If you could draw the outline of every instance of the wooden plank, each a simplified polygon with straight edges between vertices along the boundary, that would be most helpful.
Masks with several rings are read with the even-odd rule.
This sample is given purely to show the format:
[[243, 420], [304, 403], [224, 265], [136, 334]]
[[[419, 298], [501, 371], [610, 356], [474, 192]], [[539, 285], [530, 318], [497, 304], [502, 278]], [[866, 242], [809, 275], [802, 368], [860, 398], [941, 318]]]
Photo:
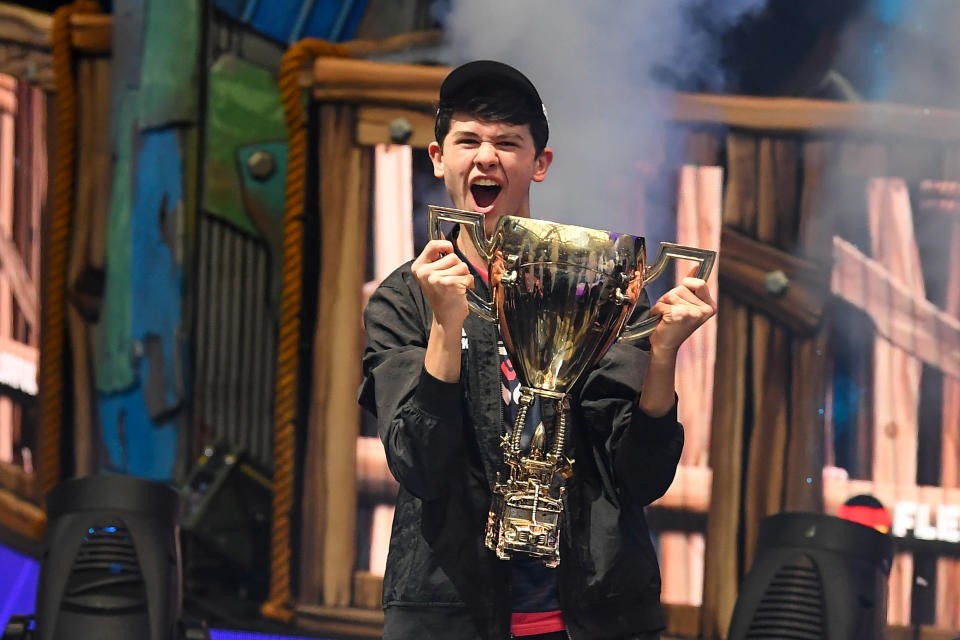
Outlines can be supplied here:
[[[743, 532], [743, 554], [745, 570], [751, 566], [760, 520], [781, 510], [784, 484], [789, 480], [784, 475], [786, 446], [788, 433], [787, 416], [787, 400], [790, 377], [790, 357], [791, 337], [784, 327], [775, 324], [765, 315], [753, 311], [751, 315], [750, 348], [752, 368], [749, 374], [752, 387], [752, 432], [748, 435], [749, 447], [745, 480]], [[795, 166], [782, 166], [775, 161], [773, 148], [777, 142], [767, 136], [758, 140], [756, 163], [756, 189], [757, 197], [756, 237], [760, 241], [771, 245], [780, 238], [778, 212], [780, 202], [775, 194], [779, 185], [787, 181], [781, 174], [795, 174]]]
[[410, 137], [405, 143], [415, 148], [424, 149], [434, 140], [434, 116], [422, 111], [393, 107], [364, 105], [357, 108], [356, 144], [367, 146], [392, 143], [389, 130], [391, 123], [396, 120], [403, 119], [410, 125], [412, 131]]
[[[701, 631], [705, 638], [726, 637], [738, 592], [741, 495], [743, 487], [743, 450], [746, 384], [746, 368], [749, 309], [723, 290], [718, 299], [717, 371], [730, 372], [715, 380], [710, 451], [710, 461], [713, 472], [707, 529]], [[735, 133], [727, 136], [727, 172], [723, 216], [724, 225], [745, 231], [751, 229], [756, 210], [756, 144], [750, 137]]]
[[[720, 286], [726, 292], [754, 310], [767, 315], [798, 335], [811, 335], [822, 321], [828, 288], [829, 274], [824, 267], [754, 239], [729, 227], [723, 227], [721, 239], [721, 258], [718, 263]], [[773, 279], [776, 271], [781, 271], [786, 278], [787, 286], [782, 292], [771, 291], [767, 286], [768, 278]]]
[[70, 35], [72, 48], [81, 53], [91, 55], [109, 55], [111, 51], [112, 35], [112, 18], [109, 14], [91, 13], [73, 13], [70, 18]]
[[73, 397], [74, 462], [76, 475], [83, 476], [95, 471], [98, 436], [93, 426], [96, 419], [93, 358], [96, 327], [94, 321], [99, 317], [103, 293], [96, 285], [102, 285], [105, 260], [107, 213], [110, 209], [110, 185], [112, 173], [109, 120], [111, 61], [105, 58], [87, 58], [77, 60], [78, 114], [77, 147], [84, 150], [77, 158], [74, 214], [67, 270], [68, 295], [71, 303], [67, 310], [67, 327], [71, 353]]
[[824, 499], [823, 476], [825, 457], [824, 413], [819, 412], [830, 379], [826, 370], [827, 332], [822, 331], [808, 338], [793, 337], [790, 357], [792, 365], [789, 402], [790, 406], [786, 461], [784, 474], [787, 479], [784, 489], [782, 510], [787, 511], [823, 512]]
[[672, 120], [676, 122], [697, 123], [715, 123], [752, 130], [791, 132], [841, 133], [845, 135], [869, 133], [885, 137], [902, 136], [932, 140], [954, 140], [960, 137], [960, 112], [938, 108], [882, 103], [850, 103], [800, 98], [774, 98], [678, 93], [667, 99], [672, 109]]
[[831, 292], [867, 313], [873, 321], [877, 333], [900, 349], [955, 378], [960, 377], [960, 320], [943, 312], [930, 302], [917, 295], [917, 289], [893, 277], [882, 264], [865, 256], [851, 244], [836, 236], [833, 244], [835, 254], [831, 285]]
[[[873, 417], [874, 439], [873, 480], [880, 482], [891, 482], [903, 492], [916, 483], [918, 433], [917, 412], [922, 365], [919, 360], [881, 335], [876, 339], [874, 347], [874, 398]], [[875, 179], [868, 182], [867, 199], [872, 256], [896, 279], [903, 283], [911, 293], [910, 301], [925, 299], [925, 291], [914, 230], [908, 192], [905, 183], [899, 179]], [[911, 555], [899, 553], [895, 556], [890, 578], [890, 605], [887, 618], [891, 623], [910, 624], [910, 602], [913, 577], [913, 563]]]
[[342, 43], [349, 52], [350, 57], [357, 58], [362, 58], [407, 50], [420, 47], [431, 47], [441, 43], [444, 36], [444, 31], [440, 29], [427, 30], [402, 33], [380, 39], [356, 39]]
[[25, 472], [23, 468], [15, 464], [0, 462], [0, 488], [8, 491], [22, 498], [34, 503], [39, 503], [39, 493], [35, 475], [30, 473]]
[[363, 90], [369, 89], [392, 90], [413, 95], [426, 92], [435, 100], [441, 83], [449, 71], [448, 67], [410, 64], [394, 64], [339, 57], [318, 57], [313, 64], [313, 82], [315, 88]]
[[[943, 381], [941, 432], [941, 484], [946, 488], [960, 488], [960, 444], [957, 427], [960, 422], [960, 377], [945, 375]], [[955, 595], [960, 592], [960, 558], [939, 558], [937, 562], [936, 607], [936, 625], [949, 628], [960, 628], [960, 600]], [[953, 214], [947, 225], [947, 243], [949, 259], [945, 302], [943, 312], [960, 321], [960, 219], [955, 208], [948, 208], [944, 212]], [[960, 195], [960, 184], [952, 180], [948, 184], [954, 198]]]
[[890, 625], [885, 636], [885, 640], [955, 640], [957, 634], [955, 629], [934, 627], [926, 625], [912, 626], [894, 625]]
[[[960, 112], [938, 108], [882, 103], [850, 103], [800, 98], [776, 98], [659, 92], [650, 92], [649, 100], [661, 103], [670, 115], [669, 120], [678, 123], [716, 124], [756, 131], [869, 134], [885, 137], [906, 137], [939, 141], [960, 139]], [[342, 58], [322, 57], [315, 60], [310, 81], [316, 100], [355, 102], [369, 101], [413, 105], [428, 109], [434, 106], [441, 82], [450, 69], [442, 66], [404, 65]]]
[[666, 619], [666, 633], [672, 635], [684, 638], [695, 638], [699, 637], [699, 631], [701, 624], [701, 607], [697, 606], [687, 605], [664, 604], [664, 612]]
[[42, 509], [5, 489], [0, 488], [0, 526], [16, 534], [35, 541], [42, 540], [46, 527], [46, 515]]
[[354, 574], [354, 589], [353, 606], [364, 609], [378, 610], [382, 610], [382, 602], [383, 576], [369, 572], [359, 571]]
[[38, 49], [27, 46], [0, 40], [0, 74], [4, 74], [21, 79], [35, 85], [48, 92], [55, 91], [55, 79], [52, 66], [52, 53], [47, 49]]
[[435, 103], [437, 99], [437, 90], [427, 89], [379, 88], [355, 87], [333, 87], [317, 86], [312, 92], [314, 99], [319, 102], [371, 103], [391, 105], [405, 105], [415, 107], [423, 107]]
[[38, 284], [34, 283], [14, 242], [0, 231], [0, 277], [5, 278], [11, 290], [21, 312], [27, 321], [35, 330], [39, 330], [39, 319]]
[[374, 638], [380, 638], [383, 633], [383, 611], [346, 607], [330, 607], [315, 605], [301, 604], [296, 607], [296, 618], [295, 623], [297, 627], [322, 634], [329, 637], [337, 637], [343, 635], [351, 637]]
[[50, 33], [52, 26], [52, 14], [35, 10], [3, 2], [0, 5], [0, 40], [26, 45], [35, 48], [50, 49]]
[[[303, 506], [304, 511], [301, 549], [304, 565], [322, 567], [321, 573], [301, 572], [300, 601], [310, 605], [347, 606], [351, 601], [356, 519], [356, 451], [360, 414], [354, 397], [362, 376], [360, 369], [361, 335], [361, 301], [364, 272], [353, 267], [364, 262], [368, 202], [370, 159], [369, 150], [353, 145], [354, 118], [352, 106], [324, 105], [320, 110], [320, 182], [322, 239], [318, 308], [314, 337], [312, 402], [309, 411]], [[330, 342], [329, 335], [338, 335], [338, 340]]]

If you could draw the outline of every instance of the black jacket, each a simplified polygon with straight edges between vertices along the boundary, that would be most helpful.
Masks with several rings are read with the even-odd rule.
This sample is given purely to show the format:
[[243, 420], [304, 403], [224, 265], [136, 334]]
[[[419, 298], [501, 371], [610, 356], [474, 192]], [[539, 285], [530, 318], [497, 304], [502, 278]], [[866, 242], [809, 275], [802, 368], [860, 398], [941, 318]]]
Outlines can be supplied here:
[[[367, 343], [363, 358], [364, 377], [359, 396], [360, 403], [376, 414], [390, 470], [400, 484], [384, 582], [385, 638], [499, 639], [509, 637], [510, 603], [510, 567], [484, 546], [485, 525], [497, 471], [506, 473], [499, 436], [503, 432], [500, 369], [496, 327], [470, 314], [465, 322], [460, 382], [444, 384], [422, 368], [432, 312], [407, 263], [389, 276], [372, 296], [365, 313]], [[683, 432], [674, 412], [656, 420], [645, 415], [635, 406], [650, 353], [633, 345], [614, 344], [581, 386], [568, 416], [567, 455], [575, 459], [573, 477], [566, 482], [558, 575], [559, 598], [568, 630], [574, 639], [618, 638], [663, 629], [659, 569], [642, 508], [662, 495], [673, 480], [683, 444]], [[480, 276], [476, 277], [478, 294], [489, 295]], [[545, 403], [544, 424], [554, 424]]]

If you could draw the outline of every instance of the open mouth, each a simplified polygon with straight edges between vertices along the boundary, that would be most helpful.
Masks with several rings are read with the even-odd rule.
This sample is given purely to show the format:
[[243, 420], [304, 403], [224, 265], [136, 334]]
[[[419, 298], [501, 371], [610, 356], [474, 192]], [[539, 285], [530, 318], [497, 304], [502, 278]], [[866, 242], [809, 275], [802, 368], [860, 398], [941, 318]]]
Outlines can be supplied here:
[[502, 187], [491, 180], [479, 180], [470, 186], [471, 193], [476, 204], [480, 208], [486, 208], [492, 205], [496, 200], [502, 188]]

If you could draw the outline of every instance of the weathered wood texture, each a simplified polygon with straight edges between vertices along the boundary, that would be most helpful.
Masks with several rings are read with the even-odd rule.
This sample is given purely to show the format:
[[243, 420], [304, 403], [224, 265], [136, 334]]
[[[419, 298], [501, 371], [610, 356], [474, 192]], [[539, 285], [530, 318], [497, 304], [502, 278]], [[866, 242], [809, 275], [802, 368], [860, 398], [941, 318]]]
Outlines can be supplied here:
[[355, 110], [350, 105], [325, 105], [319, 108], [320, 138], [319, 166], [321, 258], [317, 319], [313, 341], [313, 383], [307, 436], [301, 545], [303, 566], [323, 569], [301, 571], [300, 602], [309, 605], [350, 606], [355, 553], [356, 473], [356, 444], [360, 413], [355, 399], [360, 380], [361, 323], [360, 318], [369, 206], [370, 151], [353, 145]]
[[7, 3], [0, 3], [0, 74], [6, 74], [39, 86], [45, 90], [50, 91], [54, 90], [54, 78], [50, 45], [50, 32], [52, 21], [50, 14]]
[[[946, 154], [925, 147], [949, 148], [960, 131], [960, 113], [895, 105], [849, 104], [812, 100], [658, 94], [671, 108], [671, 120], [679, 127], [726, 127], [731, 130], [718, 148], [690, 143], [689, 151], [724, 158], [726, 177], [723, 222], [729, 241], [742, 247], [733, 281], [747, 285], [739, 298], [722, 291], [717, 326], [717, 365], [710, 439], [711, 482], [703, 598], [699, 626], [704, 638], [725, 637], [740, 578], [749, 565], [758, 523], [765, 515], [786, 509], [822, 510], [826, 428], [824, 390], [831, 365], [825, 349], [829, 325], [825, 274], [817, 269], [832, 259], [832, 237], [855, 216], [866, 222], [866, 180], [895, 170], [919, 178], [930, 164], [945, 163]], [[410, 140], [419, 145], [432, 138], [430, 113], [441, 81], [448, 69], [321, 59], [303, 79], [319, 103], [340, 102], [361, 105], [355, 131], [362, 145], [389, 141], [388, 124], [398, 117], [406, 117], [414, 129]], [[761, 286], [774, 266], [783, 269], [797, 289], [773, 301]], [[871, 443], [866, 474], [877, 465], [872, 421], [861, 414], [856, 441]], [[682, 483], [691, 467], [685, 463], [679, 475]], [[727, 259], [721, 254], [721, 278]], [[680, 505], [688, 499], [681, 490]]]
[[[685, 124], [716, 123], [755, 131], [786, 132], [802, 135], [813, 133], [837, 133], [847, 136], [861, 134], [931, 141], [955, 140], [960, 138], [960, 112], [915, 106], [873, 103], [845, 103], [834, 101], [797, 98], [771, 98], [654, 92], [649, 100], [661, 102], [673, 122]], [[448, 67], [382, 63], [355, 59], [324, 57], [316, 60], [311, 71], [302, 76], [302, 85], [311, 88], [313, 97], [320, 101], [332, 101], [413, 106], [429, 110], [435, 103], [440, 84], [449, 71]]]
[[67, 269], [67, 291], [68, 299], [67, 320], [72, 362], [74, 463], [77, 476], [87, 475], [95, 470], [97, 452], [94, 448], [98, 438], [94, 425], [99, 422], [95, 403], [94, 374], [95, 325], [99, 317], [103, 291], [107, 214], [110, 208], [112, 161], [109, 120], [111, 63], [109, 59], [83, 58], [77, 62], [78, 125], [77, 143], [82, 152], [77, 157], [74, 218]]
[[[893, 274], [880, 262], [866, 256], [850, 242], [837, 237], [833, 240], [834, 254], [834, 269], [830, 287], [834, 294], [866, 312], [874, 324], [876, 332], [891, 344], [930, 365], [955, 378], [960, 376], [960, 319], [939, 309], [901, 279]], [[915, 472], [915, 463], [911, 463], [911, 470]]]
[[[711, 466], [713, 470], [710, 507], [708, 518], [701, 629], [705, 638], [725, 637], [736, 600], [740, 571], [736, 550], [739, 546], [739, 514], [742, 508], [743, 480], [742, 465], [746, 400], [750, 313], [748, 307], [727, 294], [720, 293], [718, 301], [717, 367], [725, 373], [715, 380], [710, 455]], [[753, 227], [751, 220], [755, 218], [756, 194], [755, 141], [744, 135], [730, 135], [726, 141], [727, 156], [723, 224], [746, 233]]]

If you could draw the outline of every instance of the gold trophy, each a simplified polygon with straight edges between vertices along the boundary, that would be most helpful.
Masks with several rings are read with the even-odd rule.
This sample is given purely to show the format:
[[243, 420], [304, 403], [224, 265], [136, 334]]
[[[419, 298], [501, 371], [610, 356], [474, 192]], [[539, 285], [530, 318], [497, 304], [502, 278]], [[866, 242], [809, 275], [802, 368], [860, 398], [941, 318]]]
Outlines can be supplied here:
[[[504, 482], [498, 475], [487, 524], [485, 543], [503, 560], [515, 552], [541, 557], [549, 568], [559, 565], [559, 523], [564, 487], [551, 490], [558, 472], [564, 479], [573, 475], [573, 460], [564, 457], [565, 415], [570, 405], [569, 393], [582, 374], [597, 363], [614, 341], [636, 341], [653, 333], [660, 317], [650, 317], [627, 327], [627, 323], [644, 287], [661, 275], [671, 257], [699, 262], [696, 278], [707, 279], [715, 261], [715, 251], [662, 242], [653, 266], [646, 265], [645, 238], [521, 217], [502, 216], [491, 239], [485, 238], [483, 214], [438, 206], [428, 206], [430, 238], [441, 239], [441, 222], [461, 223], [480, 254], [488, 261], [492, 301], [485, 300], [473, 291], [467, 292], [470, 309], [483, 319], [497, 324], [521, 385], [520, 407], [513, 429], [501, 439], [509, 476]], [[538, 426], [526, 455], [521, 449], [521, 436], [529, 407], [537, 396], [555, 403], [557, 419], [549, 449], [543, 424]]]

